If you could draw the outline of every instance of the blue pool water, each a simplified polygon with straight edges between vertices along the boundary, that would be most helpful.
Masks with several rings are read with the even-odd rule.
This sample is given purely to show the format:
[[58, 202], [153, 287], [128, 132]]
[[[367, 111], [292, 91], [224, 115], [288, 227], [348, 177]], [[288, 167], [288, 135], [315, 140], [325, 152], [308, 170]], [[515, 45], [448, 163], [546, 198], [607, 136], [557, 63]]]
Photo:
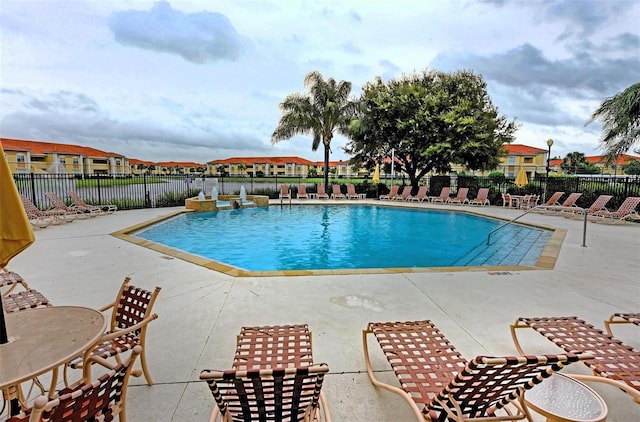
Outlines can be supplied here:
[[492, 236], [492, 245], [486, 246], [487, 234], [503, 222], [470, 214], [446, 211], [370, 206], [333, 206], [262, 207], [213, 212], [183, 214], [134, 233], [138, 237], [250, 271], [257, 271], [429, 267], [493, 265], [534, 265], [551, 234], [547, 231], [512, 223]]

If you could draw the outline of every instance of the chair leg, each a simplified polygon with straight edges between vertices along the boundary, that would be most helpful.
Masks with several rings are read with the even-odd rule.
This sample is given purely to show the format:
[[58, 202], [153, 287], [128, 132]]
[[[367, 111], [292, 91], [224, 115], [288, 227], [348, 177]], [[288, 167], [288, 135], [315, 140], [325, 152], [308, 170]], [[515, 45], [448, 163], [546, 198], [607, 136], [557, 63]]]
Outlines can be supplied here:
[[143, 348], [140, 356], [140, 360], [142, 368], [143, 373], [147, 383], [149, 386], [153, 385], [153, 381], [148, 370], [146, 358], [146, 348]]

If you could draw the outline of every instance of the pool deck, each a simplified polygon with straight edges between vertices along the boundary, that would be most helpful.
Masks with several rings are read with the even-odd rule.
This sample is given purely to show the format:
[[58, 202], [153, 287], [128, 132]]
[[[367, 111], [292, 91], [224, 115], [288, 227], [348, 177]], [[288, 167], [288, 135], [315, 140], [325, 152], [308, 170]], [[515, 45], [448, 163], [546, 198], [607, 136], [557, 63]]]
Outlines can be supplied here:
[[[583, 221], [530, 213], [520, 221], [565, 229], [566, 235], [553, 269], [493, 271], [487, 270], [396, 273], [335, 274], [259, 277], [235, 277], [137, 245], [110, 234], [183, 208], [161, 208], [117, 212], [111, 215], [35, 230], [37, 242], [12, 260], [8, 268], [21, 274], [32, 286], [45, 294], [56, 305], [76, 305], [96, 308], [113, 301], [123, 278], [131, 275], [132, 283], [150, 289], [157, 285], [163, 287], [154, 309], [160, 318], [150, 324], [147, 339], [147, 359], [155, 385], [148, 387], [142, 378], [131, 378], [127, 404], [129, 421], [207, 421], [214, 402], [206, 384], [197, 381], [201, 369], [229, 369], [235, 349], [235, 337], [242, 326], [307, 323], [313, 334], [314, 359], [331, 367], [324, 386], [334, 421], [412, 421], [409, 409], [400, 397], [374, 387], [368, 379], [363, 359], [361, 333], [369, 322], [431, 319], [464, 356], [517, 354], [508, 327], [519, 316], [578, 316], [603, 329], [603, 321], [616, 311], [640, 312], [640, 224], [587, 224], [586, 244], [583, 248]], [[609, 407], [608, 421], [640, 421], [640, 407], [627, 395], [610, 386], [590, 384], [604, 399]], [[522, 346], [529, 353], [557, 353], [561, 350], [535, 332], [520, 334]], [[375, 341], [370, 345], [373, 365], [382, 380], [396, 381]], [[640, 349], [640, 326], [615, 326], [616, 337]], [[493, 206], [472, 208], [478, 212], [504, 218], [516, 217], [521, 211]], [[392, 202], [396, 205], [469, 210], [473, 207]], [[588, 373], [586, 366], [575, 363], [564, 372]], [[347, 202], [304, 200], [304, 204]], [[377, 203], [370, 200], [349, 203]]]

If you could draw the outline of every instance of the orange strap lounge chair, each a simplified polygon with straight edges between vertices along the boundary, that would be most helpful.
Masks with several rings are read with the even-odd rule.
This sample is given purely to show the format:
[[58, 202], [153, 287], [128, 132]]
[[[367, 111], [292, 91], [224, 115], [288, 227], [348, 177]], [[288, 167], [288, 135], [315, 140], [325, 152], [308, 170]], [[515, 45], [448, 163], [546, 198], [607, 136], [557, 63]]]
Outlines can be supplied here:
[[399, 188], [401, 186], [397, 185], [392, 185], [388, 194], [384, 195], [380, 195], [379, 198], [381, 200], [390, 200], [398, 194]]
[[405, 201], [410, 197], [412, 189], [412, 185], [406, 185], [401, 192], [402, 193], [397, 194], [390, 199], [394, 200]]
[[537, 210], [553, 213], [565, 211], [570, 211], [573, 209], [578, 209], [576, 202], [579, 197], [582, 196], [582, 193], [571, 193], [561, 204], [551, 205], [542, 205], [537, 207]]
[[615, 224], [619, 222], [624, 222], [629, 219], [633, 219], [640, 220], [640, 214], [635, 210], [640, 203], [640, 197], [627, 197], [616, 211], [600, 210], [589, 215], [595, 219], [592, 220], [596, 222], [611, 223]]
[[346, 197], [341, 191], [341, 187], [339, 184], [335, 184], [333, 185], [332, 186], [332, 190], [331, 199], [345, 199]]
[[347, 193], [346, 195], [347, 199], [359, 199], [359, 195], [357, 194], [355, 189], [355, 185], [351, 184], [347, 184]]
[[[493, 357], [479, 356], [469, 362], [465, 359], [431, 321], [421, 321], [370, 323], [363, 333], [364, 356], [368, 375], [374, 385], [400, 395], [412, 409], [416, 421], [469, 421], [479, 419], [486, 421], [532, 419], [524, 399], [525, 390], [530, 389], [566, 365], [590, 357], [575, 354], [508, 357]], [[400, 388], [376, 380], [370, 361], [367, 337], [370, 333], [374, 335], [400, 383]]]
[[611, 330], [611, 325], [620, 324], [633, 324], [640, 327], [640, 313], [614, 313], [611, 317], [604, 322], [606, 331], [611, 335], [613, 334]]
[[468, 198], [467, 197], [469, 189], [470, 188], [464, 187], [458, 189], [456, 197], [452, 198], [450, 198], [446, 201], [447, 203], [463, 205], [465, 203], [469, 202]]
[[490, 205], [490, 202], [488, 198], [489, 190], [489, 188], [480, 188], [477, 193], [477, 197], [474, 199], [469, 200], [469, 205], [478, 205], [482, 206], [486, 205]]
[[450, 198], [450, 187], [443, 187], [439, 196], [437, 196], [429, 197], [430, 202], [434, 202], [433, 203], [437, 202], [446, 203]]
[[44, 228], [51, 224], [58, 224], [68, 222], [72, 222], [75, 218], [75, 214], [71, 215], [72, 218], [67, 219], [67, 211], [50, 208], [46, 210], [41, 210], [27, 197], [21, 194], [20, 197], [24, 208], [32, 227]]
[[543, 204], [539, 205], [534, 209], [536, 210], [540, 209], [539, 210], [543, 212], [548, 208], [551, 207], [558, 206], [560, 205], [559, 201], [560, 199], [564, 194], [564, 192], [557, 191]]
[[78, 208], [86, 210], [86, 212], [92, 212], [98, 215], [111, 214], [116, 211], [117, 211], [118, 207], [116, 205], [110, 204], [93, 205], [86, 203], [86, 201], [75, 192], [69, 190], [68, 195], [73, 202], [73, 206], [77, 206]]
[[73, 218], [80, 217], [94, 217], [98, 214], [93, 213], [74, 205], [67, 206], [64, 201], [53, 192], [46, 192], [45, 195], [49, 200], [53, 206], [53, 210], [65, 211], [67, 216], [72, 216]]
[[418, 191], [416, 195], [413, 195], [409, 196], [408, 200], [412, 201], [423, 202], [427, 197], [428, 190], [428, 186], [424, 185], [426, 186], [420, 186]]
[[291, 199], [291, 192], [287, 184], [282, 184], [279, 196], [279, 199]]
[[[53, 306], [51, 302], [40, 292], [29, 287], [29, 286], [20, 275], [12, 271], [8, 271], [5, 269], [0, 269], [0, 291], [4, 312], [9, 313], [15, 312], [23, 310], [42, 307]], [[21, 290], [15, 291], [17, 285], [21, 286]]]
[[298, 187], [298, 191], [296, 195], [296, 198], [299, 199], [308, 199], [309, 197], [306, 191], [306, 185], [302, 184], [301, 183]]
[[329, 370], [327, 364], [314, 364], [312, 353], [311, 334], [306, 324], [248, 327], [242, 327], [236, 342], [236, 350], [231, 370], [217, 371], [206, 370], [201, 372], [200, 379], [207, 382], [216, 403], [209, 422], [220, 420], [224, 422], [241, 420], [250, 421], [331, 421], [330, 411], [325, 397], [321, 389], [324, 376]]
[[593, 358], [583, 361], [592, 371], [594, 375], [570, 374], [574, 378], [580, 380], [606, 383], [615, 386], [631, 395], [634, 400], [640, 404], [640, 350], [637, 350], [579, 318], [574, 316], [564, 317], [518, 318], [511, 326], [511, 333], [515, 346], [519, 353], [524, 353], [516, 334], [516, 330], [524, 328], [531, 328], [538, 332], [561, 348], [568, 352], [582, 352], [591, 354]]
[[317, 198], [320, 199], [329, 199], [329, 195], [326, 192], [325, 185], [323, 184], [318, 184], [317, 187]]

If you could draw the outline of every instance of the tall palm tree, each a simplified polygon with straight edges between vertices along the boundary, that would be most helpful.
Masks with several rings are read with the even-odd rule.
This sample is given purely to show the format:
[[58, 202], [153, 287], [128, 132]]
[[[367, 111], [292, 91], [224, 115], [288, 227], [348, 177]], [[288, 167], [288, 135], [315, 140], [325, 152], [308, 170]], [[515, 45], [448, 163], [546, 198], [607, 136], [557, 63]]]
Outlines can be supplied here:
[[600, 106], [593, 114], [590, 121], [587, 124], [595, 120], [600, 120], [603, 124], [603, 133], [601, 139], [601, 145], [610, 161], [619, 155], [625, 153], [640, 142], [640, 83], [636, 83], [612, 97], [605, 99]]
[[348, 136], [348, 126], [356, 110], [356, 101], [349, 98], [352, 86], [350, 82], [342, 81], [336, 82], [332, 77], [325, 81], [319, 71], [312, 71], [305, 76], [304, 85], [308, 90], [307, 94], [294, 93], [287, 96], [279, 105], [283, 113], [278, 124], [271, 137], [271, 142], [276, 143], [290, 138], [296, 135], [313, 134], [312, 150], [316, 151], [322, 142], [324, 146], [324, 185], [328, 186], [330, 145], [335, 132]]

